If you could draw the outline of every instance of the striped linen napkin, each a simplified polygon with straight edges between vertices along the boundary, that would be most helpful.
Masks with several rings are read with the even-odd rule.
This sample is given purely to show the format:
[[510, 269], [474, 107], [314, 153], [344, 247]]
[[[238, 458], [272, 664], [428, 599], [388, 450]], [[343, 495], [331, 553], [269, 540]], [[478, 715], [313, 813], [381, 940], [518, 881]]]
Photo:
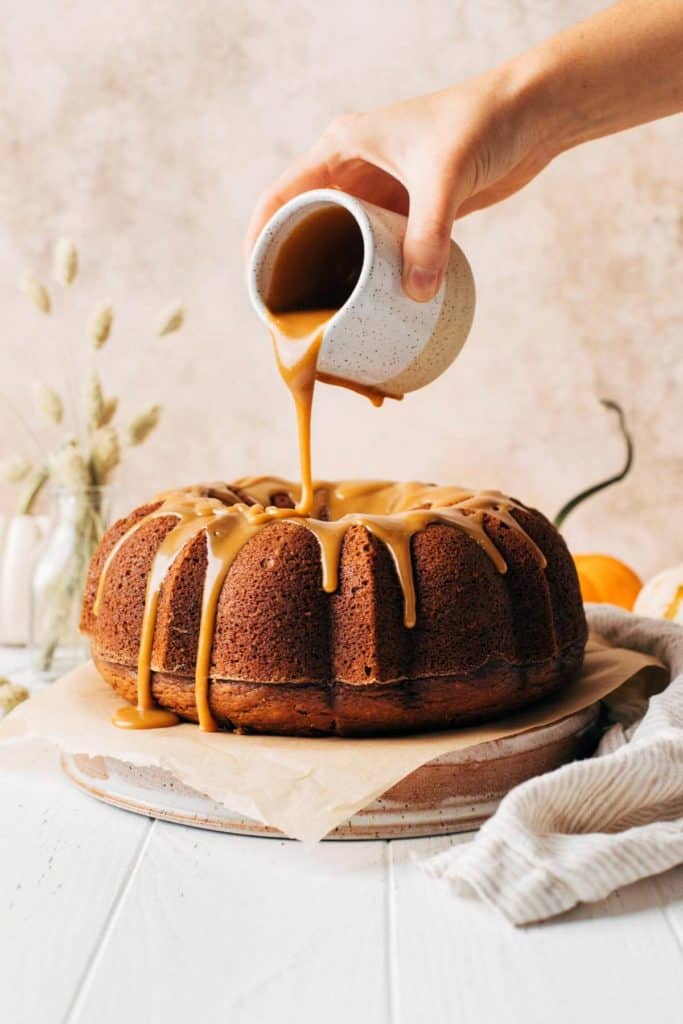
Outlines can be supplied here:
[[612, 606], [587, 605], [588, 627], [614, 645], [652, 655], [669, 667], [671, 680], [665, 690], [649, 698], [619, 691], [607, 700], [611, 724], [592, 759], [575, 762], [526, 782], [511, 791], [471, 843], [455, 846], [420, 862], [430, 875], [449, 881], [457, 894], [479, 896], [517, 925], [548, 919], [579, 903], [600, 900], [618, 888], [683, 863], [683, 627], [672, 623], [634, 616]]

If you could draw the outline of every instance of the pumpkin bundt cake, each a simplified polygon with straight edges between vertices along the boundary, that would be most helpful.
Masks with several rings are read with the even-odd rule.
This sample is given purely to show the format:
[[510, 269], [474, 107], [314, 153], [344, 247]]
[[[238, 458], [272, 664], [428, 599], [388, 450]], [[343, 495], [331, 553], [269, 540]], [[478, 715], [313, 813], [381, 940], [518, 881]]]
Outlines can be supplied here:
[[81, 626], [90, 635], [94, 660], [104, 679], [134, 707], [125, 707], [120, 725], [172, 724], [178, 718], [201, 723], [201, 727], [302, 735], [376, 735], [445, 728], [498, 716], [543, 698], [574, 676], [581, 666], [587, 630], [575, 568], [562, 538], [542, 514], [500, 494], [424, 485], [377, 482], [316, 483], [314, 514], [304, 518], [294, 510], [299, 488], [280, 479], [254, 478], [169, 492], [116, 523], [105, 536], [91, 563]]

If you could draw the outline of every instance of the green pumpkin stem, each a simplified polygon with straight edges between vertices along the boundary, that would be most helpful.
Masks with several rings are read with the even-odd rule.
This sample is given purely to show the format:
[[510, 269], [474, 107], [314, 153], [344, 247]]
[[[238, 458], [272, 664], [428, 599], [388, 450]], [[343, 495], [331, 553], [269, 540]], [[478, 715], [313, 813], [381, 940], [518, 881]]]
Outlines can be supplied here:
[[558, 512], [553, 521], [556, 528], [560, 528], [570, 513], [587, 499], [612, 485], [621, 481], [626, 477], [632, 466], [634, 451], [633, 441], [627, 426], [625, 415], [620, 405], [613, 400], [601, 399], [601, 404], [606, 408], [616, 413], [618, 417], [620, 431], [625, 443], [626, 457], [622, 469], [616, 474], [583, 490], [568, 501]]

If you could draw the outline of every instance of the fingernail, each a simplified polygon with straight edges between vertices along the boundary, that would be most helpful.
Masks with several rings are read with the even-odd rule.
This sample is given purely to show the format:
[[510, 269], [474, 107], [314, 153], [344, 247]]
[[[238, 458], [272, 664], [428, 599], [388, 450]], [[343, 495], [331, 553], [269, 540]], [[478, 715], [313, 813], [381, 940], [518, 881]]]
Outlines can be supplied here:
[[437, 294], [441, 281], [441, 272], [413, 265], [408, 268], [404, 278], [404, 287], [409, 296], [417, 301], [429, 301]]

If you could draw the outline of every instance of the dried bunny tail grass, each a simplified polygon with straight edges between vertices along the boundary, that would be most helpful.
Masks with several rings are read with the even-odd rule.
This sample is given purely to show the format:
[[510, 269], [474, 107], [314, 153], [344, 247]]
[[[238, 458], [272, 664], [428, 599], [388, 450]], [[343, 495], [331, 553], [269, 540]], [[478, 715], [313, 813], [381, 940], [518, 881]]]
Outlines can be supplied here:
[[44, 284], [30, 272], [27, 272], [21, 280], [21, 287], [24, 292], [32, 302], [42, 313], [47, 314], [51, 313], [51, 301], [49, 293]]
[[135, 446], [141, 444], [157, 426], [160, 418], [161, 408], [158, 404], [153, 404], [133, 418], [127, 426], [125, 434], [125, 441], [130, 446]]
[[79, 261], [77, 249], [73, 241], [62, 237], [57, 243], [55, 247], [54, 260], [54, 275], [56, 280], [61, 284], [65, 286], [71, 285], [77, 276], [79, 267]]
[[102, 414], [100, 424], [103, 427], [108, 425], [115, 415], [118, 408], [118, 398], [114, 396], [103, 399]]
[[0, 479], [7, 483], [18, 483], [24, 480], [28, 476], [31, 471], [32, 467], [31, 463], [24, 457], [20, 455], [14, 455], [0, 461]]
[[121, 454], [118, 436], [113, 427], [99, 428], [95, 435], [91, 456], [91, 465], [95, 482], [101, 485], [107, 483], [114, 469], [120, 464]]
[[103, 306], [96, 312], [91, 321], [89, 327], [89, 336], [95, 349], [100, 349], [106, 342], [110, 335], [114, 318], [114, 314], [112, 306], [108, 304]]
[[86, 384], [84, 394], [84, 408], [86, 421], [90, 430], [96, 430], [104, 425], [104, 413], [105, 401], [102, 386], [99, 377], [96, 373], [92, 373], [86, 380]]
[[34, 387], [34, 402], [37, 410], [49, 419], [58, 424], [62, 422], [64, 410], [62, 400], [58, 393], [53, 389], [42, 383], [37, 383]]
[[50, 471], [48, 467], [44, 465], [32, 472], [20, 495], [18, 506], [18, 512], [23, 515], [30, 514], [39, 495], [48, 480], [50, 475]]
[[15, 683], [4, 677], [0, 677], [0, 719], [29, 697], [29, 692], [24, 686]]
[[178, 302], [168, 307], [159, 317], [157, 329], [157, 334], [162, 337], [178, 330], [183, 326], [185, 318], [185, 310], [183, 304]]
[[81, 453], [74, 444], [66, 444], [52, 455], [50, 462], [51, 473], [58, 483], [71, 490], [78, 490], [91, 485], [91, 480], [86, 461]]

